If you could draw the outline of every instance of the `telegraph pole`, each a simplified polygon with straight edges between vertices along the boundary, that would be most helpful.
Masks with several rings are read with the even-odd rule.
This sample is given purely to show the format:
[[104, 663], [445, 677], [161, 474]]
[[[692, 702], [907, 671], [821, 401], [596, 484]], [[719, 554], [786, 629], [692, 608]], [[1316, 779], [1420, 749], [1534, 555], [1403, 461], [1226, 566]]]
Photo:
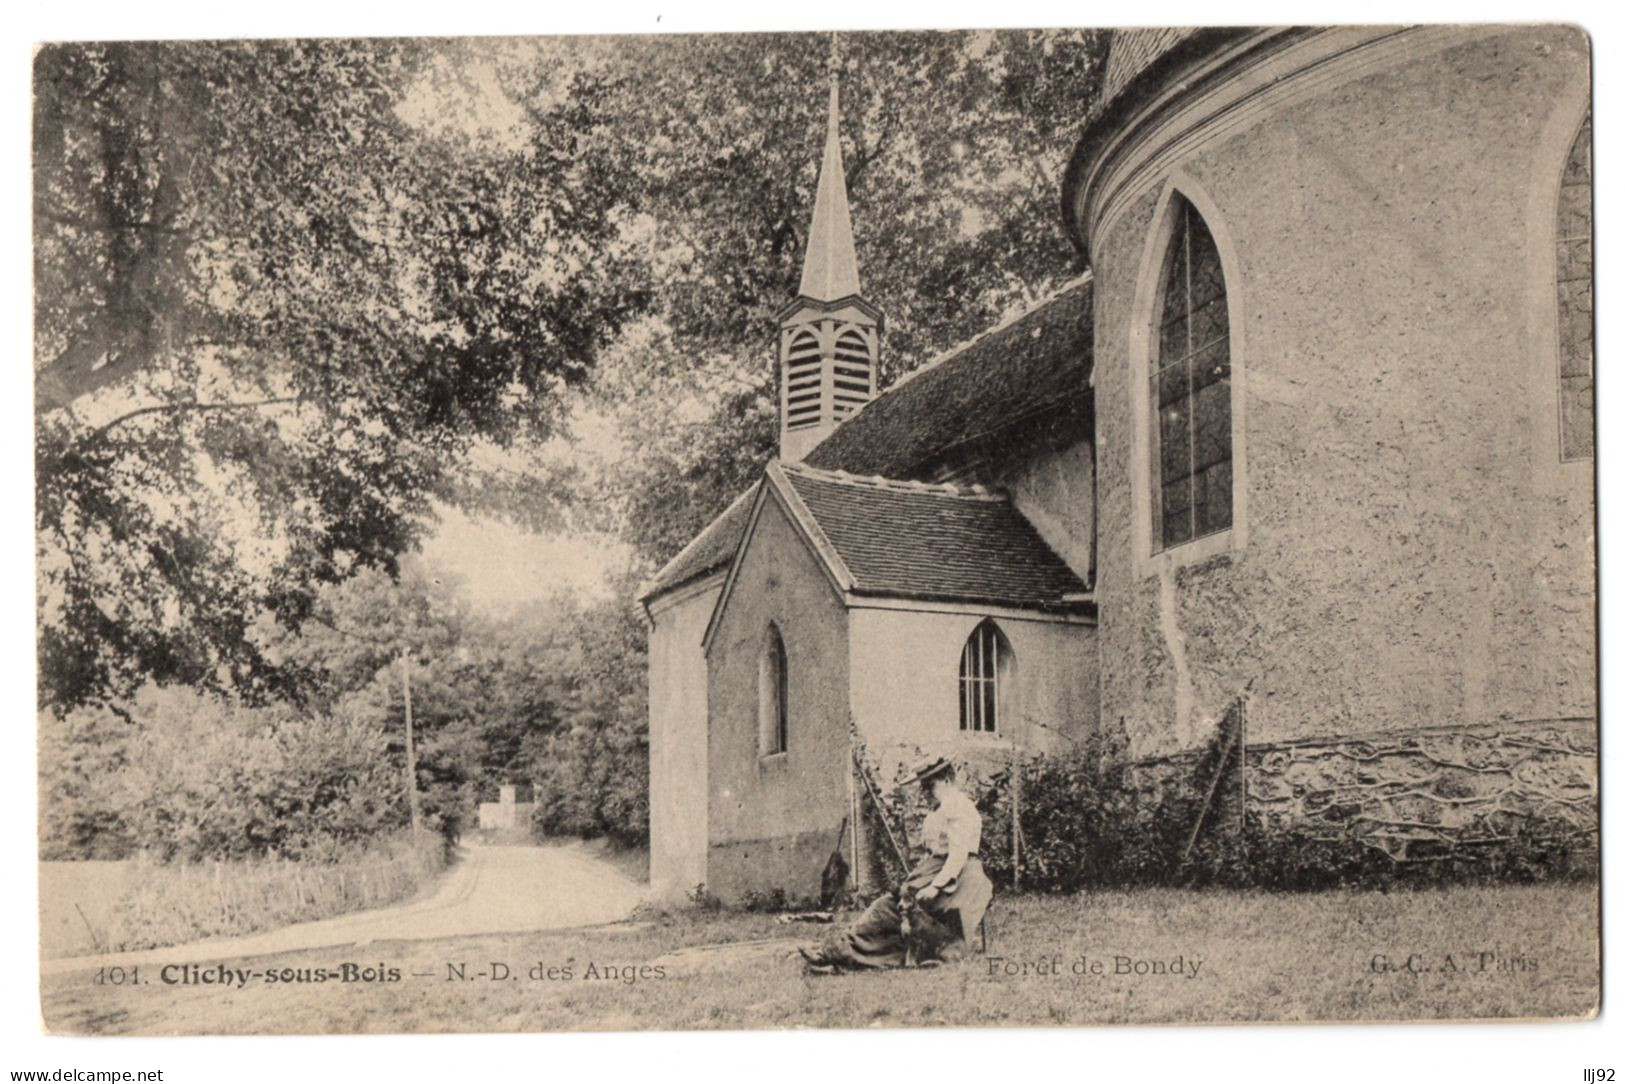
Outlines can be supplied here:
[[[417, 781], [414, 726], [409, 668], [410, 658], [410, 647], [402, 647], [399, 657], [405, 720], [405, 751], [406, 757], [405, 780], [411, 828], [414, 838], [421, 834], [421, 814]], [[322, 625], [343, 636], [380, 646], [390, 646], [390, 641], [341, 628], [334, 622], [320, 615], [312, 614], [312, 618]]]

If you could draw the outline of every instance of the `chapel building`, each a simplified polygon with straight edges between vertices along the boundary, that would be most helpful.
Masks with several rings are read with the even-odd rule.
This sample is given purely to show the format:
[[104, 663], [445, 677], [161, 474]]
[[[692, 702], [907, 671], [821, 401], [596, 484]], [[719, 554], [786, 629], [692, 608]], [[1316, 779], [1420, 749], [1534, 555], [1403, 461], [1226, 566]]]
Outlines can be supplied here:
[[[1102, 94], [1075, 150], [1061, 196], [1065, 225], [1091, 270], [1027, 312], [957, 347], [881, 392], [874, 383], [885, 319], [862, 288], [843, 176], [835, 90], [800, 294], [779, 313], [780, 457], [643, 589], [650, 620], [651, 880], [656, 896], [675, 899], [701, 885], [725, 899], [772, 888], [807, 897], [853, 810], [852, 748], [859, 745], [882, 770], [930, 752], [973, 764], [1028, 753], [1094, 748], [1176, 776], [1238, 703], [1246, 707], [1242, 764], [1253, 809], [1287, 822], [1354, 808], [1373, 823], [1370, 841], [1402, 857], [1419, 835], [1475, 832], [1474, 801], [1513, 816], [1582, 809], [1595, 794], [1596, 664], [1588, 39], [1573, 27], [1459, 27], [1130, 30], [1113, 34]], [[1426, 792], [1452, 757], [1474, 767], [1469, 798]], [[1410, 780], [1408, 797], [1373, 790], [1388, 779]]]

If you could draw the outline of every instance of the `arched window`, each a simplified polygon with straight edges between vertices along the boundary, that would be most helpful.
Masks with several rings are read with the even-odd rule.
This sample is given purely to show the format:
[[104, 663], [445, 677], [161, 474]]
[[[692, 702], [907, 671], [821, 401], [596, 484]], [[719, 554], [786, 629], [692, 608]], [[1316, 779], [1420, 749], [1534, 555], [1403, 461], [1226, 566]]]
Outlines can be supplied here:
[[1157, 300], [1150, 377], [1156, 424], [1152, 426], [1153, 534], [1157, 549], [1167, 549], [1232, 527], [1231, 357], [1226, 289], [1218, 251], [1208, 227], [1190, 203], [1176, 195], [1171, 211], [1174, 221]]
[[993, 622], [989, 620], [981, 623], [971, 634], [962, 651], [960, 667], [960, 731], [975, 733], [997, 733], [1000, 722], [1000, 712], [1007, 699], [1013, 667], [1014, 657], [1006, 639]]
[[758, 705], [759, 749], [764, 756], [788, 751], [788, 672], [786, 652], [782, 638], [776, 626], [770, 625], [759, 663]]
[[1583, 459], [1593, 455], [1593, 310], [1591, 121], [1588, 113], [1571, 147], [1562, 176], [1559, 197], [1556, 246], [1560, 414], [1560, 453], [1563, 460]]

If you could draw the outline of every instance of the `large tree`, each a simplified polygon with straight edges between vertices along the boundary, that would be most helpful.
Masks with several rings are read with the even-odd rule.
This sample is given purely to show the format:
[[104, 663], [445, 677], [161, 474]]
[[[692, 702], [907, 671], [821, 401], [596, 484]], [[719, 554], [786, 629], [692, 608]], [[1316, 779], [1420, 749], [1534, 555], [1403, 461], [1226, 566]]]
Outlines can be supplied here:
[[643, 278], [620, 267], [615, 187], [574, 145], [594, 124], [583, 93], [530, 109], [523, 141], [503, 144], [471, 125], [428, 127], [407, 119], [450, 97], [469, 46], [435, 42], [326, 41], [56, 45], [40, 50], [35, 67], [34, 159], [37, 527], [40, 547], [41, 703], [58, 706], [124, 695], [145, 678], [261, 689], [272, 676], [243, 631], [266, 604], [293, 620], [308, 610], [314, 587], [371, 566], [390, 571], [422, 532], [433, 500], [545, 514], [551, 494], [510, 450], [537, 444], [554, 430], [562, 389], [583, 382], [598, 350], [641, 303]]
[[[584, 148], [621, 182], [619, 194], [640, 221], [646, 263], [657, 270], [648, 316], [610, 351], [597, 386], [627, 432], [633, 455], [598, 482], [619, 501], [603, 503], [647, 562], [666, 560], [748, 483], [775, 450], [774, 315], [797, 291], [823, 133], [833, 43], [827, 34], [625, 38], [596, 47], [589, 70], [604, 138]], [[833, 51], [841, 88], [842, 136], [864, 291], [887, 315], [881, 382], [894, 379], [1082, 270], [1061, 224], [1059, 182], [1066, 159], [1096, 98], [1105, 50], [1101, 33], [1068, 31], [842, 33]]]

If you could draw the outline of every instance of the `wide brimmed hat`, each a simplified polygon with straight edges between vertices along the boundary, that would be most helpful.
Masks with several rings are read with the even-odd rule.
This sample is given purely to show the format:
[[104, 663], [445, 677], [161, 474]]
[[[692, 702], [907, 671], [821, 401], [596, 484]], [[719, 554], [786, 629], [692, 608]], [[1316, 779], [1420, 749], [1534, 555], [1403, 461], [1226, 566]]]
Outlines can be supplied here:
[[910, 775], [902, 781], [902, 786], [917, 783], [924, 783], [930, 780], [952, 772], [954, 767], [947, 758], [938, 756], [921, 762]]

